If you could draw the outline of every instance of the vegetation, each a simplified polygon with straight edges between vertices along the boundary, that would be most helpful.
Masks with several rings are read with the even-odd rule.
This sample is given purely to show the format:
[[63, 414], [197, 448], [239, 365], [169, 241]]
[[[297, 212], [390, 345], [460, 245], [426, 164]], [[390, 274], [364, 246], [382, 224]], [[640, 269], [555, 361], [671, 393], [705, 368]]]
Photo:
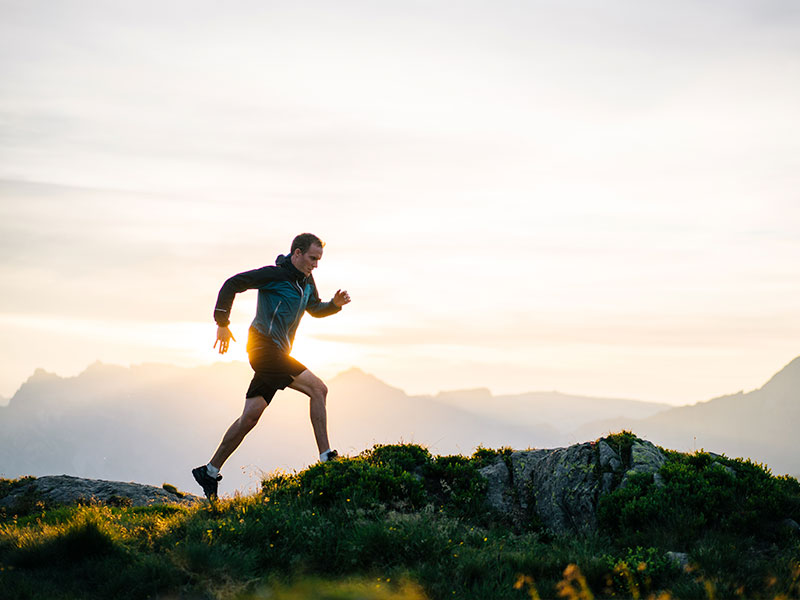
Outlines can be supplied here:
[[[164, 505], [142, 508], [118, 505], [47, 506], [33, 497], [0, 514], [0, 587], [3, 597], [36, 599], [181, 597], [247, 599], [372, 599], [377, 600], [586, 598], [800, 598], [800, 538], [784, 520], [800, 521], [800, 485], [794, 478], [776, 477], [755, 463], [698, 453], [690, 455], [671, 452], [656, 481], [652, 475], [632, 477], [626, 486], [600, 498], [598, 510], [599, 531], [581, 536], [556, 536], [535, 522], [517, 523], [486, 508], [485, 483], [477, 469], [496, 459], [510, 460], [511, 451], [480, 449], [472, 457], [454, 456], [436, 457], [417, 445], [376, 446], [356, 457], [316, 465], [296, 474], [275, 474], [264, 480], [261, 493], [191, 508]], [[623, 455], [636, 438], [625, 431], [607, 441]], [[20, 485], [20, 481], [1, 480], [0, 499]], [[681, 568], [668, 552], [686, 552], [689, 567]]]

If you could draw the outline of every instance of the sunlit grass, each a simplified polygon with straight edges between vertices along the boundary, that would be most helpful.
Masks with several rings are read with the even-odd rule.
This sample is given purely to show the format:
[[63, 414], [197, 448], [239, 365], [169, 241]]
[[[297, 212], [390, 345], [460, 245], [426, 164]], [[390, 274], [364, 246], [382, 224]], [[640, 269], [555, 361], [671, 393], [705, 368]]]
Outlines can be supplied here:
[[[726, 515], [717, 515], [710, 528], [688, 541], [689, 569], [678, 568], [655, 539], [678, 539], [666, 534], [653, 535], [653, 543], [635, 547], [624, 540], [641, 538], [627, 523], [648, 524], [658, 534], [659, 521], [614, 520], [615, 533], [556, 536], [535, 524], [523, 527], [487, 510], [480, 500], [483, 488], [474, 468], [498, 453], [481, 449], [475, 457], [433, 457], [419, 446], [385, 446], [330, 465], [318, 465], [297, 474], [274, 474], [265, 480], [263, 492], [191, 507], [157, 506], [139, 508], [99, 505], [48, 507], [32, 500], [22, 513], [0, 519], [0, 589], [10, 598], [100, 598], [189, 597], [229, 599], [359, 598], [379, 600], [460, 599], [617, 598], [668, 600], [683, 598], [761, 598], [770, 600], [800, 598], [800, 539], [771, 528], [770, 507], [780, 506], [780, 498], [793, 498], [794, 483], [762, 477], [756, 466], [748, 466], [755, 492], [764, 493], [765, 483], [775, 480], [773, 501], [746, 504], [751, 512], [733, 519], [756, 533], [738, 536], [726, 529]], [[685, 477], [713, 468], [702, 459], [674, 463], [673, 472]], [[630, 497], [622, 494], [612, 505], [624, 510]], [[653, 490], [642, 486], [638, 502]], [[711, 482], [721, 481], [717, 471], [710, 471]]]

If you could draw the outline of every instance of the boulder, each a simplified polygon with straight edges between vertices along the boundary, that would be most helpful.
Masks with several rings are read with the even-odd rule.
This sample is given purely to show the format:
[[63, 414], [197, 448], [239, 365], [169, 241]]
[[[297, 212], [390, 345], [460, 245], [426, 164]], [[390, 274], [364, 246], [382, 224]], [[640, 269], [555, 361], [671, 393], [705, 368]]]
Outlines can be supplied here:
[[514, 453], [511, 457], [514, 468], [514, 484], [519, 498], [533, 505], [535, 512], [545, 526], [558, 533], [596, 528], [596, 502], [600, 485], [596, 470], [597, 455], [593, 444], [586, 443], [548, 451], [538, 450]]
[[597, 506], [599, 498], [625, 485], [633, 474], [652, 474], [656, 485], [664, 485], [658, 472], [667, 460], [665, 454], [651, 443], [643, 440], [635, 440], [629, 450], [621, 455], [612, 445], [603, 439], [563, 448], [518, 451], [511, 454], [511, 472], [506, 466], [505, 461], [499, 459], [479, 472], [487, 479], [487, 504], [516, 521], [535, 515], [545, 527], [558, 534], [574, 533], [594, 530], [597, 526]]
[[599, 464], [602, 470], [618, 471], [622, 466], [622, 461], [618, 453], [612, 449], [610, 445], [603, 440], [602, 440], [597, 443], [599, 454]]
[[191, 505], [201, 501], [199, 497], [193, 495], [170, 492], [162, 488], [143, 484], [87, 479], [64, 475], [39, 477], [16, 489], [0, 500], [0, 506], [13, 509], [25, 497], [32, 495], [36, 498], [51, 504], [68, 504], [76, 502], [96, 502], [124, 506], [146, 506], [158, 504], [170, 504]]
[[[642, 440], [636, 440], [631, 447], [631, 463], [620, 484], [623, 488], [627, 484], [631, 475], [636, 474], [650, 474], [655, 476], [666, 461], [666, 456], [655, 445], [650, 442]], [[663, 482], [659, 478], [655, 483], [663, 485]]]
[[513, 506], [513, 500], [511, 490], [511, 478], [510, 473], [503, 459], [498, 458], [495, 462], [479, 470], [480, 474], [487, 480], [487, 501], [492, 508], [503, 513], [509, 513]]

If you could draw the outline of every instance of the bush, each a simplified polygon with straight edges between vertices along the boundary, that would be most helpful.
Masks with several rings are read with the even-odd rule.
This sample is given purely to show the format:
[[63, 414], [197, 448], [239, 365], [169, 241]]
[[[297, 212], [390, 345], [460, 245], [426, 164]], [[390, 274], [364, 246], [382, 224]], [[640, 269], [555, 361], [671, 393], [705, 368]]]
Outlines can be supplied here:
[[800, 519], [800, 485], [794, 478], [774, 478], [764, 468], [749, 461], [733, 460], [704, 453], [689, 455], [670, 454], [670, 460], [659, 470], [664, 485], [656, 485], [651, 475], [633, 475], [626, 486], [600, 498], [598, 505], [598, 521], [602, 531], [616, 537], [623, 543], [633, 546], [651, 543], [655, 540], [674, 549], [685, 549], [710, 532], [726, 533], [772, 540], [777, 535], [776, 524], [786, 518]]
[[480, 475], [475, 464], [463, 456], [440, 456], [426, 466], [425, 473], [426, 488], [430, 496], [432, 502], [444, 508], [455, 515], [465, 517], [469, 516], [476, 517], [486, 514], [486, 482]]
[[420, 478], [394, 465], [381, 462], [372, 463], [362, 459], [342, 459], [312, 466], [297, 476], [296, 483], [299, 494], [310, 499], [313, 505], [319, 507], [330, 507], [333, 503], [354, 502], [364, 508], [374, 508], [381, 504], [387, 504], [399, 508], [417, 508], [425, 504], [426, 497]]
[[478, 515], [484, 513], [485, 483], [473, 462], [462, 456], [449, 456], [432, 458], [427, 449], [414, 445], [379, 445], [354, 458], [341, 458], [335, 461], [314, 465], [294, 476], [279, 474], [263, 482], [262, 489], [266, 495], [292, 495], [307, 499], [312, 507], [323, 508], [346, 503], [366, 509], [374, 509], [382, 506], [402, 511], [415, 510], [431, 503], [462, 515]]

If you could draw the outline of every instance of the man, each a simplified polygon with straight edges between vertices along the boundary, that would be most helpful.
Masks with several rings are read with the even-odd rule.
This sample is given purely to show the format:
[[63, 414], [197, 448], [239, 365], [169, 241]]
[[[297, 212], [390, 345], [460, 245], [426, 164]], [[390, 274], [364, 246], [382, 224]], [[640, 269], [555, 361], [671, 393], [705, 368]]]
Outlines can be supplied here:
[[228, 279], [220, 290], [213, 316], [218, 326], [214, 348], [219, 342], [219, 352], [223, 355], [227, 351], [230, 340], [236, 341], [228, 327], [230, 311], [236, 294], [249, 289], [259, 289], [256, 316], [249, 330], [247, 349], [254, 376], [245, 396], [245, 405], [241, 416], [229, 427], [210, 462], [192, 471], [194, 478], [201, 485], [206, 496], [213, 501], [217, 495], [218, 483], [222, 478], [218, 471], [257, 422], [277, 391], [289, 387], [305, 394], [310, 398], [310, 417], [322, 463], [335, 458], [338, 452], [331, 450], [328, 439], [326, 404], [327, 388], [321, 380], [290, 355], [295, 334], [303, 313], [307, 312], [315, 317], [325, 317], [339, 312], [351, 300], [347, 291], [338, 290], [331, 301], [321, 303], [312, 274], [322, 256], [324, 244], [317, 236], [304, 232], [293, 239], [290, 255], [278, 255], [275, 265], [241, 273]]

